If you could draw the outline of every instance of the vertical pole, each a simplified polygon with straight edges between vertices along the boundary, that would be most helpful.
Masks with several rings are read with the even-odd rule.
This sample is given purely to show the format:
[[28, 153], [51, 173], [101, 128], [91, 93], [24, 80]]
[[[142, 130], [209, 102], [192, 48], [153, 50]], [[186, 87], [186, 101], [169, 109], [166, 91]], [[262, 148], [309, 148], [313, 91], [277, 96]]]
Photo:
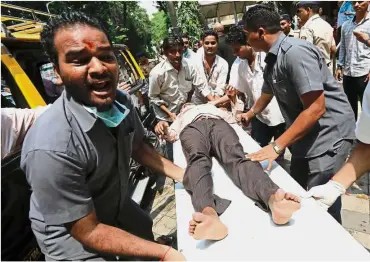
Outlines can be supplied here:
[[233, 2], [234, 6], [234, 16], [235, 24], [239, 23], [238, 22], [237, 13], [236, 5], [236, 2], [235, 1]]

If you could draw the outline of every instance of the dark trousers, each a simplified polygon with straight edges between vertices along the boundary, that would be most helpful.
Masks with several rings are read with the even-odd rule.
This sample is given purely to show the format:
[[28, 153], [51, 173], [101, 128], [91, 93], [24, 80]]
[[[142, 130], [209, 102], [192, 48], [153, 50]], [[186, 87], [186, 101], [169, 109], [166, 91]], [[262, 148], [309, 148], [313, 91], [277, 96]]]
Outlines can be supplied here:
[[212, 164], [212, 157], [215, 157], [223, 167], [228, 175], [236, 186], [240, 188], [244, 194], [254, 200], [263, 210], [268, 210], [268, 201], [271, 195], [276, 192], [279, 187], [265, 174], [261, 165], [257, 162], [253, 162], [246, 159], [242, 146], [239, 142], [239, 138], [233, 128], [226, 121], [219, 119], [203, 119], [195, 122], [187, 126], [180, 134], [180, 138], [184, 154], [187, 161], [187, 165], [183, 182], [185, 188], [191, 195], [193, 207], [197, 212], [201, 212], [205, 207], [213, 207], [220, 216], [224, 212], [230, 203], [230, 200], [222, 199], [213, 194], [213, 182], [211, 174]]
[[347, 76], [343, 75], [343, 87], [349, 101], [353, 110], [355, 115], [355, 119], [357, 120], [358, 112], [358, 100], [359, 98], [362, 106], [363, 95], [368, 82], [368, 81], [365, 82], [367, 75], [359, 77], [355, 77]]
[[[279, 137], [285, 132], [286, 128], [286, 124], [284, 123], [280, 124], [276, 126], [269, 126], [265, 124], [256, 118], [253, 118], [251, 122], [252, 126], [252, 127], [251, 137], [262, 147], [267, 146], [273, 137], [275, 141], [278, 137]], [[279, 159], [284, 157], [285, 150], [280, 154]]]
[[[320, 156], [313, 158], [309, 159], [305, 158], [297, 158], [292, 155], [291, 166], [291, 175], [304, 189], [308, 190], [315, 186], [324, 184], [328, 182], [340, 169], [344, 164], [349, 154], [352, 147], [353, 143], [352, 141], [342, 141], [342, 144], [335, 150], [331, 150]], [[341, 224], [341, 198], [339, 197], [336, 201], [327, 211]]]

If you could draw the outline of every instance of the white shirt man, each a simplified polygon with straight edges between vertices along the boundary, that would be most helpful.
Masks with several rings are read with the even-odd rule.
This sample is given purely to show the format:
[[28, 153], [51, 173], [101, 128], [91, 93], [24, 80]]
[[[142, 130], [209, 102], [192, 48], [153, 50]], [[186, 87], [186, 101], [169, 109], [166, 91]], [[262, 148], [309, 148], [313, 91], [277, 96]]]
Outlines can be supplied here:
[[210, 91], [208, 87], [200, 76], [195, 66], [186, 59], [182, 59], [180, 70], [176, 70], [167, 59], [166, 59], [154, 67], [151, 72], [149, 78], [149, 98], [154, 105], [154, 110], [157, 118], [163, 120], [171, 122], [173, 121], [166, 113], [159, 108], [161, 105], [165, 105], [172, 114], [178, 114], [183, 104], [187, 102], [189, 98], [189, 94], [193, 89], [198, 90], [199, 94], [206, 96], [210, 94]]
[[[247, 105], [251, 107], [255, 102], [261, 96], [261, 92], [264, 80], [263, 77], [263, 70], [265, 66], [264, 60], [266, 55], [265, 53], [258, 52], [256, 54], [254, 66], [254, 71], [252, 72], [247, 59], [242, 59], [238, 57], [234, 62], [231, 69], [230, 76], [230, 85], [246, 95], [248, 101]], [[262, 113], [256, 116], [258, 120], [265, 124], [269, 126], [276, 126], [285, 122], [278, 105], [275, 96], [270, 104], [266, 108]]]
[[[207, 83], [209, 88], [214, 96], [220, 97], [224, 95], [228, 71], [228, 64], [226, 60], [221, 57], [217, 55], [209, 73], [206, 71], [204, 63], [204, 50], [193, 58], [193, 62], [198, 69], [198, 73], [203, 80]], [[192, 102], [197, 105], [207, 103], [207, 99], [201, 94], [200, 90], [195, 90], [192, 98]]]

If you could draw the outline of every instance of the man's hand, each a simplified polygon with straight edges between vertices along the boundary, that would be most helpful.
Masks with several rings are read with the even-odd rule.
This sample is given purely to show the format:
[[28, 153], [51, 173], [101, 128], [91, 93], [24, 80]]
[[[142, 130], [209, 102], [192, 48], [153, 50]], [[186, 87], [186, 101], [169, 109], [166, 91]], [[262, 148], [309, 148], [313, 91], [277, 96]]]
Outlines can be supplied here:
[[365, 32], [353, 31], [353, 33], [359, 42], [364, 43], [366, 46], [366, 42], [369, 38], [369, 35], [366, 33]]
[[316, 186], [310, 189], [307, 194], [306, 197], [313, 197], [318, 201], [319, 205], [327, 210], [337, 199], [340, 196], [345, 193], [345, 189], [343, 185], [335, 181], [331, 180], [330, 181], [323, 185]]
[[237, 94], [237, 90], [233, 87], [230, 85], [226, 85], [225, 92], [225, 93], [230, 99], [235, 97]]
[[366, 82], [370, 81], [370, 71], [366, 78], [364, 82]]
[[273, 148], [273, 147], [271, 144], [266, 146], [257, 152], [256, 153], [248, 154], [247, 157], [249, 158], [253, 161], [262, 161], [267, 160], [269, 161], [268, 165], [267, 170], [270, 170], [274, 161], [278, 158], [279, 155], [277, 154]]
[[172, 248], [166, 253], [166, 254], [163, 259], [163, 261], [186, 261], [186, 259], [183, 254], [176, 250]]
[[335, 76], [335, 78], [338, 82], [339, 81], [342, 79], [342, 70], [341, 69], [337, 69]]
[[159, 121], [161, 122], [158, 122], [154, 129], [155, 133], [160, 136], [163, 136], [167, 134], [168, 132], [168, 128], [169, 126], [168, 122], [164, 121]]
[[237, 114], [236, 117], [237, 122], [241, 122], [244, 127], [248, 127], [252, 119], [252, 118], [248, 116], [248, 111], [247, 113]]
[[123, 91], [129, 92], [131, 88], [131, 83], [130, 85], [129, 81], [125, 81], [127, 82], [122, 82], [118, 84], [118, 89], [122, 90]]
[[176, 114], [170, 112], [169, 115], [169, 116], [173, 122], [174, 121], [176, 120]]

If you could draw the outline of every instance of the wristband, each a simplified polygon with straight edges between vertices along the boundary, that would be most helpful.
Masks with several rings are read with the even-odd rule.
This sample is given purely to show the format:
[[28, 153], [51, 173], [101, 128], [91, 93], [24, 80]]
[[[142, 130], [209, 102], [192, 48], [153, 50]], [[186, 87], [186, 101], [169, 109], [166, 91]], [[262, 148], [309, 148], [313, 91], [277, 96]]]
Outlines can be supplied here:
[[160, 260], [161, 261], [163, 261], [165, 257], [171, 248], [171, 247], [170, 245]]
[[253, 108], [251, 108], [250, 110], [252, 113], [254, 118], [256, 115], [256, 114]]

